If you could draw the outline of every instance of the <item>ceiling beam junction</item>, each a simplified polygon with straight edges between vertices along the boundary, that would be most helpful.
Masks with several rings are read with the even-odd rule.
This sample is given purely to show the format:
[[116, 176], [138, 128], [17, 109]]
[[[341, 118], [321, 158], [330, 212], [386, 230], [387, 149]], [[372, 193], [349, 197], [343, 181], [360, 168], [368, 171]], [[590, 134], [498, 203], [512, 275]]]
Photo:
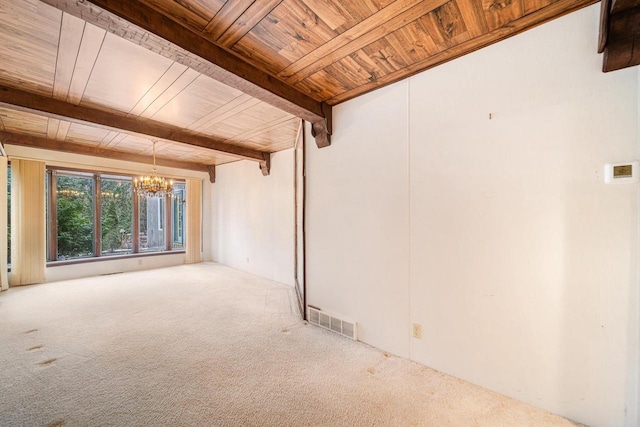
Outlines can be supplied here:
[[202, 34], [182, 25], [140, 1], [120, 0], [40, 0], [43, 2], [123, 38], [195, 70], [214, 79], [289, 113], [312, 123], [318, 148], [330, 145], [330, 136], [332, 132], [331, 117], [331, 106], [313, 98], [249, 63], [238, 56], [213, 43]]

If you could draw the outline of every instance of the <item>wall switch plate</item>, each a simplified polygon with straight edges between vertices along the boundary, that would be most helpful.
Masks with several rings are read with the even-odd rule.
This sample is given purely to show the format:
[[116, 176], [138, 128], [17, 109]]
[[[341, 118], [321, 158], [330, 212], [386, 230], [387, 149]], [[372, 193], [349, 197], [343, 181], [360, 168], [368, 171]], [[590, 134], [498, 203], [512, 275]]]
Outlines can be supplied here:
[[640, 181], [640, 162], [636, 161], [632, 161], [624, 163], [605, 164], [604, 169], [604, 182], [608, 184], [613, 183], [636, 183]]

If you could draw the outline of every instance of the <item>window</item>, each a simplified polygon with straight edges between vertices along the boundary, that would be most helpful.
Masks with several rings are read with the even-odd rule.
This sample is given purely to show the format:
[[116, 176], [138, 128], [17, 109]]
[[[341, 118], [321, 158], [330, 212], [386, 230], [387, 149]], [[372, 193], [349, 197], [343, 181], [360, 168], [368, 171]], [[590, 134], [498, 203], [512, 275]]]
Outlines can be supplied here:
[[166, 247], [165, 242], [164, 223], [165, 197], [141, 198], [139, 203], [140, 231], [140, 251], [157, 251], [162, 250]]
[[174, 215], [166, 215], [167, 208], [174, 209], [173, 204], [175, 199], [184, 197], [184, 182], [175, 182], [178, 191], [175, 197], [166, 198], [137, 198], [133, 193], [132, 177], [97, 173], [92, 171], [75, 171], [50, 168], [47, 172], [47, 244], [49, 261], [59, 261], [93, 257], [122, 255], [146, 252], [157, 252], [174, 249], [181, 250], [184, 246], [165, 244], [174, 241], [173, 230], [179, 230], [181, 242], [184, 233], [182, 224], [176, 225], [173, 221]]
[[55, 190], [57, 202], [56, 206], [57, 226], [57, 259], [61, 260], [94, 256], [95, 252], [94, 247], [94, 177], [57, 173]]
[[173, 227], [172, 234], [173, 238], [172, 247], [174, 249], [184, 249], [184, 209], [186, 194], [186, 183], [174, 183], [174, 196], [171, 202], [171, 215]]
[[130, 178], [115, 177], [108, 177], [102, 176], [100, 181], [101, 185], [101, 191], [100, 196], [101, 204], [101, 255], [115, 255], [133, 253], [133, 196], [132, 183]]

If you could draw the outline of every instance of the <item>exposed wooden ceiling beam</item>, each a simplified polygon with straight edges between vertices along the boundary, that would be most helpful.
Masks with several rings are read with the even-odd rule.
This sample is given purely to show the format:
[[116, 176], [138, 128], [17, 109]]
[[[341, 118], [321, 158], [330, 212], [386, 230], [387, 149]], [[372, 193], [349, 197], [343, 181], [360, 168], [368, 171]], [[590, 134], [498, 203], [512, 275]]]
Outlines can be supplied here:
[[[74, 143], [39, 137], [8, 132], [0, 131], [0, 140], [5, 145], [12, 145], [45, 149], [111, 159], [125, 161], [147, 164], [152, 164], [152, 159], [147, 155], [141, 155], [137, 154]], [[204, 164], [175, 160], [171, 159], [157, 158], [156, 165], [191, 170], [201, 172], [209, 172], [211, 166]]]
[[598, 52], [604, 52], [603, 61], [603, 72], [609, 72], [633, 66], [640, 64], [640, 0], [604, 0], [601, 5], [601, 13], [600, 32]]
[[252, 65], [237, 56], [206, 39], [204, 35], [199, 34], [176, 22], [142, 2], [126, 0], [40, 0], [45, 3], [84, 20], [105, 30], [135, 43], [239, 90], [291, 114], [311, 122], [315, 130], [316, 143], [320, 147], [330, 145], [331, 125], [331, 107], [322, 102], [316, 100]]
[[264, 152], [253, 149], [230, 144], [206, 136], [191, 134], [178, 127], [151, 120], [142, 120], [108, 112], [84, 106], [75, 105], [51, 98], [0, 85], [0, 105], [5, 107], [62, 120], [71, 121], [77, 123], [93, 125], [110, 130], [130, 132], [147, 136], [210, 149], [226, 155], [259, 162], [263, 172], [269, 154]]

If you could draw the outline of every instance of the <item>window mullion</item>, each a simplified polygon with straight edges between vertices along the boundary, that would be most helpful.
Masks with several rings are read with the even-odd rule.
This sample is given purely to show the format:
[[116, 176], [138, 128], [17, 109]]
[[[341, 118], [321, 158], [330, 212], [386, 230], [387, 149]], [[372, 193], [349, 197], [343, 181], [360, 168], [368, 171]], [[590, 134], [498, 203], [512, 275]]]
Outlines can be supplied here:
[[49, 259], [55, 262], [58, 258], [57, 230], [58, 226], [57, 213], [57, 174], [56, 170], [48, 170], [48, 207], [49, 229], [48, 239]]
[[102, 255], [102, 236], [101, 205], [101, 180], [100, 176], [96, 174], [94, 177], [94, 220], [95, 218], [94, 227], [94, 256], [99, 257]]
[[139, 213], [139, 198], [138, 194], [134, 191], [133, 196], [133, 227], [132, 231], [133, 235], [132, 241], [133, 247], [133, 253], [139, 253], [140, 245], [140, 225], [139, 220], [140, 222]]
[[165, 205], [165, 225], [164, 223], [165, 231], [165, 248], [167, 251], [172, 250], [173, 245], [172, 234], [172, 207], [171, 209], [173, 199], [168, 195], [164, 197]]

